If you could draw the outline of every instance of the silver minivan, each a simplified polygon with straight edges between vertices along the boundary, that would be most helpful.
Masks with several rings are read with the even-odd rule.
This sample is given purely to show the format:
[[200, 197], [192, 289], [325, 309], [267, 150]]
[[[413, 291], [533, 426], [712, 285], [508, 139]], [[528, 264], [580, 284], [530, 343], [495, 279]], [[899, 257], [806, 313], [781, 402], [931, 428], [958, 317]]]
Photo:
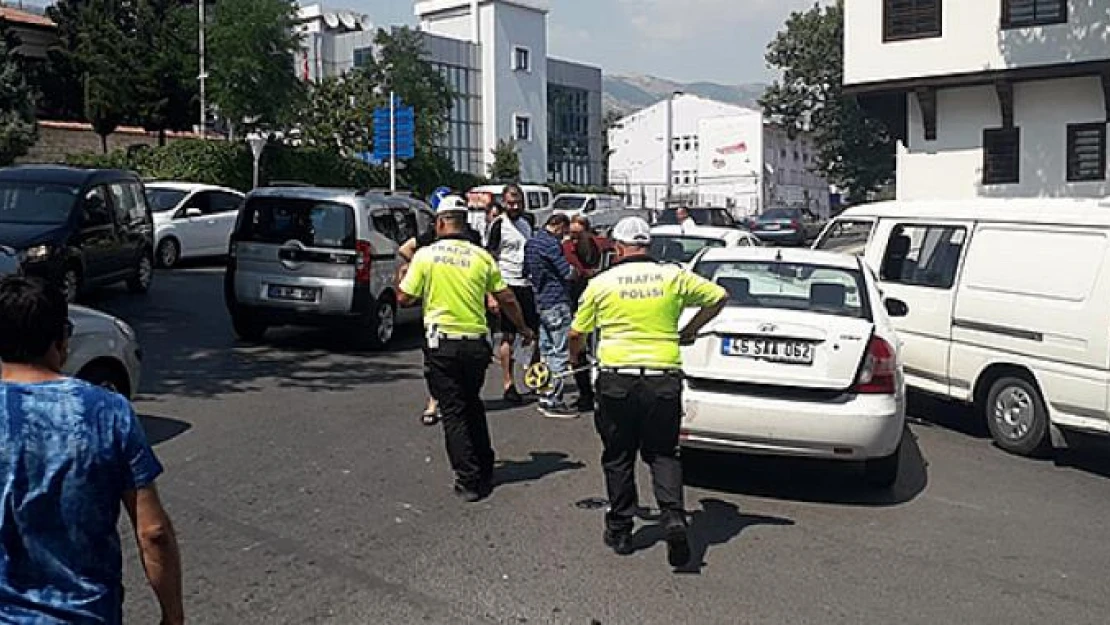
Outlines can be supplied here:
[[242, 206], [230, 241], [229, 262], [225, 278], [225, 298], [236, 334], [245, 341], [261, 341], [269, 327], [284, 325], [336, 325], [350, 330], [357, 343], [380, 350], [392, 341], [396, 324], [420, 321], [420, 309], [397, 309], [394, 283], [400, 263], [398, 247], [428, 225], [431, 211], [423, 202], [385, 192], [305, 187], [260, 188], [250, 194]]

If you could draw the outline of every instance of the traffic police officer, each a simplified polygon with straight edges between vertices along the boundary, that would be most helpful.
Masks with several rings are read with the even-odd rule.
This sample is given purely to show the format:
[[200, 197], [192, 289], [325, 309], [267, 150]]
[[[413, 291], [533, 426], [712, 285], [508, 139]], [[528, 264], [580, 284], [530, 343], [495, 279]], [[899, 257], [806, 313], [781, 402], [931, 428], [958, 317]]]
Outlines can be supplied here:
[[425, 376], [432, 395], [438, 402], [443, 422], [448, 456], [456, 476], [455, 491], [462, 499], [473, 503], [491, 493], [494, 458], [481, 391], [492, 354], [487, 338], [486, 295], [493, 294], [504, 312], [521, 328], [526, 343], [535, 339], [524, 323], [519, 305], [504, 281], [496, 263], [488, 252], [466, 239], [467, 207], [461, 199], [445, 198], [438, 208], [436, 218], [438, 241], [417, 251], [399, 287], [400, 306], [414, 306], [422, 300], [425, 329]]
[[[725, 289], [675, 265], [657, 263], [648, 254], [650, 227], [640, 218], [624, 218], [611, 232], [617, 248], [617, 262], [590, 282], [582, 296], [570, 336], [570, 360], [577, 369], [581, 362], [588, 334], [599, 329], [596, 426], [603, 444], [602, 462], [610, 504], [603, 541], [621, 556], [633, 553], [630, 538], [638, 502], [634, 463], [638, 451], [650, 467], [655, 495], [660, 509], [671, 566], [684, 566], [690, 557], [682, 487], [682, 471], [678, 453], [682, 405], [680, 343], [692, 343], [698, 331], [721, 312], [728, 298]], [[701, 307], [682, 331], [677, 330], [680, 316], [686, 307]]]

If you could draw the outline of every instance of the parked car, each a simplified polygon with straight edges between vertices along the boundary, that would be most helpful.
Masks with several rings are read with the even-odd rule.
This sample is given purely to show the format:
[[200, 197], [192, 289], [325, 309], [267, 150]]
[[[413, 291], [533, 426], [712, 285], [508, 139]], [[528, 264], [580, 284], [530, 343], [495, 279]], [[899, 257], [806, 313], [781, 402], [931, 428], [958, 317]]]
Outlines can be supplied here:
[[608, 236], [610, 230], [622, 219], [629, 217], [638, 217], [645, 220], [649, 224], [653, 223], [656, 217], [655, 213], [652, 209], [635, 208], [627, 207], [621, 210], [615, 210], [603, 212], [599, 212], [586, 216], [589, 220], [593, 231], [600, 236]]
[[888, 316], [906, 314], [904, 302], [884, 300], [873, 277], [859, 258], [813, 251], [758, 248], [710, 249], [698, 258], [692, 270], [724, 287], [729, 293], [728, 306], [682, 354], [687, 387], [680, 439], [683, 447], [861, 462], [868, 482], [879, 487], [890, 487], [897, 479], [905, 416], [905, 397], [899, 342]]
[[105, 313], [81, 306], [73, 305], [69, 310], [70, 320], [75, 329], [69, 341], [69, 354], [62, 373], [114, 390], [130, 399], [138, 391], [140, 379], [142, 352], [134, 331], [126, 322]]
[[169, 268], [176, 266], [180, 260], [188, 258], [221, 256], [227, 254], [230, 235], [234, 227], [239, 208], [245, 196], [240, 191], [216, 186], [177, 182], [153, 182], [146, 185], [146, 196], [152, 211], [155, 230], [155, 259], [160, 267]]
[[247, 196], [232, 234], [225, 283], [225, 299], [237, 336], [248, 341], [262, 341], [268, 328], [281, 325], [339, 325], [353, 330], [355, 340], [372, 348], [384, 348], [392, 341], [396, 323], [420, 322], [420, 308], [397, 309], [394, 282], [399, 266], [398, 247], [419, 232], [420, 219], [426, 219], [431, 209], [417, 200], [376, 191], [289, 187], [257, 189]]
[[1067, 430], [1110, 435], [1110, 335], [1107, 331], [1107, 312], [1110, 308], [1110, 200], [1049, 198], [1021, 199], [984, 198], [955, 201], [884, 202], [850, 208], [829, 224], [818, 245], [835, 248], [846, 225], [867, 239], [862, 258], [877, 273], [881, 290], [908, 303], [911, 313], [894, 324], [903, 340], [907, 382], [912, 388], [976, 405], [998, 446], [1013, 453], [1035, 455], [1053, 445], [1065, 445]]
[[[741, 228], [742, 224], [736, 221], [728, 209], [712, 207], [688, 207], [686, 210], [697, 225], [731, 228]], [[659, 212], [655, 221], [656, 225], [678, 225], [676, 210], [669, 208]]]
[[815, 215], [809, 211], [799, 208], [771, 208], [760, 214], [756, 219], [751, 229], [755, 235], [765, 242], [789, 245], [804, 246], [820, 234], [825, 224]]
[[0, 244], [17, 250], [23, 273], [56, 281], [63, 285], [71, 303], [87, 288], [125, 281], [132, 292], [148, 292], [153, 280], [153, 226], [142, 183], [136, 175], [127, 171], [82, 169], [58, 166], [20, 166], [0, 170]]
[[556, 195], [552, 207], [553, 211], [565, 214], [569, 216], [582, 215], [589, 217], [595, 214], [626, 209], [626, 205], [623, 197], [614, 195], [579, 193], [567, 193]]
[[652, 241], [650, 246], [651, 256], [657, 260], [686, 264], [695, 259], [698, 254], [708, 249], [740, 247], [757, 247], [762, 244], [755, 236], [741, 230], [706, 226], [688, 227], [676, 226], [654, 226], [651, 231]]

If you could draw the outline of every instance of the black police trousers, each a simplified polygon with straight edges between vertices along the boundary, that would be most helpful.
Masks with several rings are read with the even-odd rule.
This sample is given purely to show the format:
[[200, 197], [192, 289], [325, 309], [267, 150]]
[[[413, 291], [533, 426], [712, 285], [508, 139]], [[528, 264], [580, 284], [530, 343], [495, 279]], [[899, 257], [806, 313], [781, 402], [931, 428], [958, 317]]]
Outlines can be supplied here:
[[425, 376], [431, 395], [437, 400], [442, 419], [448, 457], [459, 486], [476, 491], [489, 485], [492, 477], [495, 456], [491, 444], [484, 403], [481, 394], [492, 353], [490, 346], [484, 339], [441, 340], [435, 349], [425, 347]]
[[681, 375], [677, 372], [663, 375], [632, 375], [601, 371], [597, 379], [595, 424], [603, 444], [602, 462], [610, 505], [606, 518], [606, 527], [613, 531], [630, 531], [638, 506], [638, 495], [635, 477], [635, 461], [637, 452], [650, 468], [656, 500], [666, 522], [680, 521], [684, 509], [682, 469], [678, 451], [682, 409], [681, 399], [682, 387]]

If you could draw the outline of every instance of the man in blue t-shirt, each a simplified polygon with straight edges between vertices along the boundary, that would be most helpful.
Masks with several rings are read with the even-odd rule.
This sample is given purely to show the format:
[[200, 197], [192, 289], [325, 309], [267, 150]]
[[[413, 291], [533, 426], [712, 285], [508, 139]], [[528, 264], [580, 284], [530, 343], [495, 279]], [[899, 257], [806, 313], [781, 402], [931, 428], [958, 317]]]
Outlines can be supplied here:
[[549, 217], [543, 228], [525, 244], [524, 274], [533, 287], [540, 328], [539, 345], [542, 357], [555, 377], [551, 388], [545, 391], [539, 402], [538, 409], [544, 416], [555, 418], [578, 418], [578, 410], [567, 405], [564, 398], [563, 377], [568, 374], [568, 337], [573, 319], [571, 294], [571, 282], [575, 277], [576, 273], [563, 254], [562, 242], [571, 221], [565, 214], [555, 213]]
[[117, 624], [122, 622], [122, 560], [117, 525], [122, 503], [135, 529], [142, 564], [162, 609], [162, 624], [183, 623], [180, 556], [172, 525], [153, 483], [162, 471], [129, 402], [119, 394], [61, 375], [72, 329], [63, 292], [26, 278], [12, 276], [0, 281], [0, 455], [0, 622], [46, 624]]

